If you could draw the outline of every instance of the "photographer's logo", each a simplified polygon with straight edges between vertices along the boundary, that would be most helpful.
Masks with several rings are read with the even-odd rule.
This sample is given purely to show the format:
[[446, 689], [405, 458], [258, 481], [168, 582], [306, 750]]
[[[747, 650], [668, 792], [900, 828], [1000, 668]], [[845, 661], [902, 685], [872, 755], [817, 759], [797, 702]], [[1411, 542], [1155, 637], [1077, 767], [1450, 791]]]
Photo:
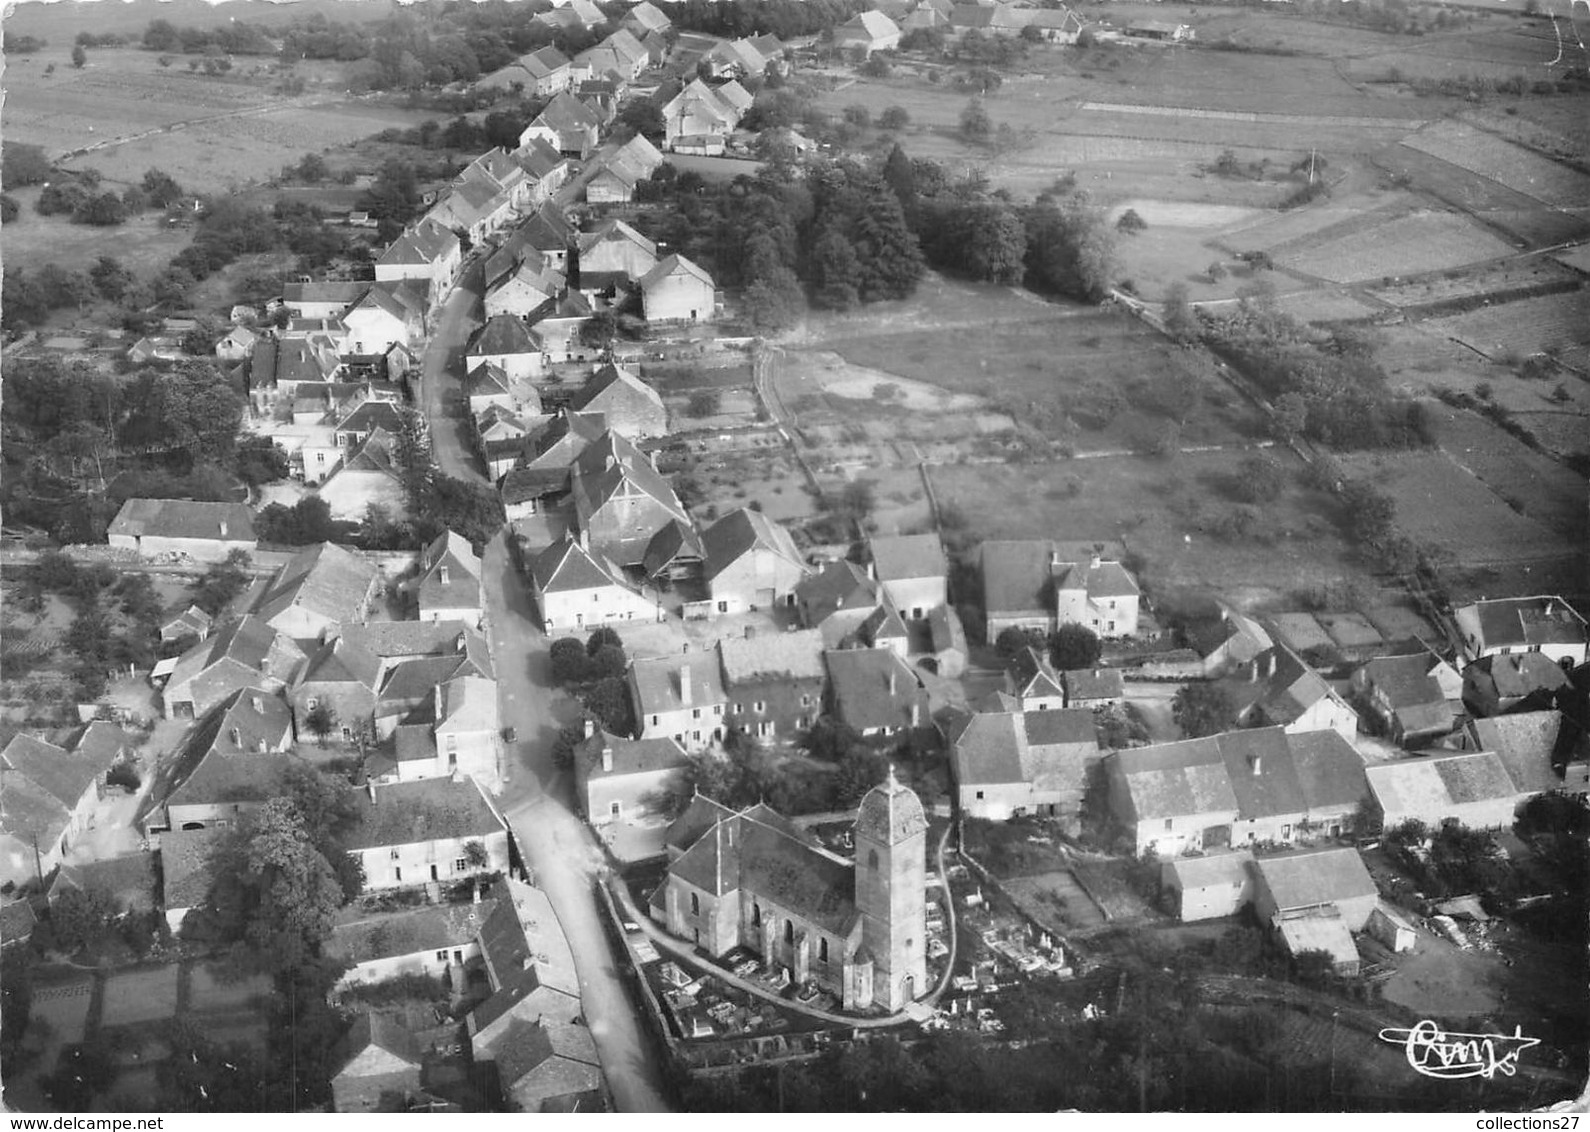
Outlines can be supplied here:
[[1385, 1028], [1378, 1035], [1384, 1041], [1403, 1046], [1408, 1063], [1420, 1075], [1444, 1079], [1491, 1078], [1498, 1073], [1507, 1076], [1515, 1075], [1520, 1053], [1540, 1043], [1538, 1039], [1524, 1037], [1517, 1026], [1513, 1035], [1446, 1032], [1432, 1021], [1423, 1020], [1410, 1029]]

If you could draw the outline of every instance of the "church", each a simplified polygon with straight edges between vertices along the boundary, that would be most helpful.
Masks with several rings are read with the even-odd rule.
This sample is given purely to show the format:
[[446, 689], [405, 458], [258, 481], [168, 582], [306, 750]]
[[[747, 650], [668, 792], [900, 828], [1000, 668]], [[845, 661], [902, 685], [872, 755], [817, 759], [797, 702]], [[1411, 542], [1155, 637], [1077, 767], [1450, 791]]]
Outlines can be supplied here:
[[927, 822], [917, 794], [896, 781], [892, 767], [887, 781], [872, 789], [861, 802], [854, 827], [854, 863], [827, 852], [807, 833], [764, 804], [737, 812], [698, 795], [669, 829], [669, 874], [651, 898], [651, 913], [672, 932], [717, 958], [740, 946], [759, 953], [767, 964], [785, 967], [796, 984], [810, 980], [839, 997], [844, 1009], [897, 1011], [928, 991], [926, 971], [925, 849]]

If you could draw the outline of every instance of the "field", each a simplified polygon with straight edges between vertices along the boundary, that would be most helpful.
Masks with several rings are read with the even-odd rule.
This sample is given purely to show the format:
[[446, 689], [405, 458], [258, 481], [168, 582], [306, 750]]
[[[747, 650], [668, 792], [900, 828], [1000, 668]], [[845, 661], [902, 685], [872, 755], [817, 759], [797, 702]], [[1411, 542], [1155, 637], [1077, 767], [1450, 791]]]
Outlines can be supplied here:
[[1542, 247], [1570, 241], [1590, 232], [1590, 221], [1574, 213], [1543, 208], [1538, 200], [1453, 163], [1399, 143], [1374, 153], [1373, 161], [1393, 177], [1429, 193], [1516, 238], [1521, 247]]
[[1456, 270], [1395, 284], [1370, 287], [1369, 291], [1378, 299], [1406, 310], [1457, 299], [1474, 298], [1523, 289], [1579, 285], [1582, 277], [1552, 257], [1532, 256], [1527, 258], [1514, 259], [1470, 270]]
[[72, 223], [65, 215], [41, 216], [32, 208], [41, 189], [29, 187], [15, 190], [12, 194], [22, 207], [18, 219], [0, 229], [0, 246], [8, 262], [37, 266], [50, 261], [67, 270], [88, 268], [102, 255], [112, 255], [137, 276], [147, 279], [160, 271], [191, 241], [193, 229], [167, 226], [161, 213], [150, 212], [131, 219], [108, 234], [107, 229]]
[[1590, 357], [1590, 289], [1486, 307], [1460, 315], [1429, 320], [1421, 325], [1428, 332], [1449, 336], [1488, 356], [1496, 357], [1514, 353], [1525, 356], [1544, 351], [1563, 354], [1565, 361], [1582, 366]]
[[1245, 452], [1184, 453], [1174, 461], [1133, 457], [1117, 457], [1015, 465], [945, 465], [929, 469], [940, 504], [954, 505], [966, 518], [972, 540], [1059, 537], [1084, 541], [1118, 539], [1147, 562], [1140, 576], [1161, 601], [1173, 591], [1214, 591], [1241, 605], [1292, 600], [1297, 591], [1350, 577], [1373, 589], [1374, 585], [1335, 527], [1332, 502], [1325, 496], [1293, 486], [1266, 509], [1260, 537], [1227, 542], [1210, 533], [1214, 524], [1229, 508], [1217, 500]]
[[1480, 260], [1510, 254], [1514, 249], [1467, 217], [1454, 212], [1421, 210], [1403, 214], [1375, 213], [1371, 224], [1348, 223], [1351, 230], [1336, 236], [1330, 228], [1276, 256], [1277, 263], [1339, 283], [1450, 269]]
[[[153, 18], [164, 18], [178, 25], [213, 26], [219, 18], [214, 4], [204, 0], [162, 0], [159, 5], [124, 3], [112, 5], [73, 3], [21, 3], [12, 5], [5, 14], [8, 31], [47, 39], [49, 52], [65, 55], [78, 31], [138, 37]], [[385, 19], [403, 9], [391, 0], [365, 0], [355, 8], [340, 0], [295, 0], [287, 7], [269, 0], [230, 0], [224, 16], [272, 27], [318, 14], [335, 21], [350, 22]]]
[[315, 68], [334, 85], [289, 98], [273, 93], [273, 64], [267, 60], [239, 63], [240, 77], [211, 77], [185, 70], [180, 61], [163, 69], [154, 53], [130, 49], [95, 49], [83, 70], [60, 66], [46, 77], [46, 55], [20, 56], [7, 67], [7, 140], [41, 145], [70, 168], [94, 167], [112, 182], [133, 183], [150, 167], [161, 167], [187, 188], [203, 191], [238, 188], [271, 175], [309, 151], [339, 146], [390, 127], [416, 124], [423, 115], [346, 95], [330, 70]]
[[109, 1027], [173, 1017], [177, 1009], [180, 969], [175, 963], [159, 967], [122, 972], [108, 976], [105, 981], [102, 1025]]
[[1446, 161], [1552, 206], [1579, 206], [1590, 199], [1590, 178], [1511, 143], [1462, 123], [1449, 121], [1436, 124], [1403, 139], [1402, 144]]
[[[1586, 540], [1586, 487], [1584, 478], [1497, 428], [1476, 413], [1445, 409], [1437, 413], [1437, 432], [1442, 449], [1504, 499], [1521, 501], [1524, 513], [1548, 526], [1573, 547], [1584, 547]], [[1581, 435], [1581, 446], [1590, 436]]]

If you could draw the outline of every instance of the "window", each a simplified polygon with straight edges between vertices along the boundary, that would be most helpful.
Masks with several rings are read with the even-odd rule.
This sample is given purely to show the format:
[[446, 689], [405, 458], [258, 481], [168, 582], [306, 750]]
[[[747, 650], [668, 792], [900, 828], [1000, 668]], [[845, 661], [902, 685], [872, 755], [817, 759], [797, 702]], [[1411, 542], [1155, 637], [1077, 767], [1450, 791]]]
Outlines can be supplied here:
[[659, 723], [659, 715], [654, 714], [650, 717], [651, 725], [656, 727]]
[[701, 719], [701, 709], [697, 708], [692, 710], [692, 719]]
[[691, 733], [692, 741], [699, 742], [701, 739], [701, 731], [696, 730]]
[[735, 703], [733, 706], [733, 713], [737, 715], [744, 713], [744, 705], [741, 703]]
[[400, 883], [402, 880], [402, 872], [401, 868], [396, 868], [394, 871], [394, 881]]
[[1173, 819], [1167, 818], [1164, 822], [1164, 829], [1167, 831], [1171, 830], [1173, 825]]
[[321, 464], [325, 463], [325, 453], [321, 452], [317, 452], [316, 457], [316, 461]]
[[976, 800], [985, 800], [985, 792], [980, 790], [975, 793]]
[[869, 851], [867, 862], [870, 869], [876, 869], [879, 865], [879, 857], [877, 851], [874, 849]]
[[467, 871], [468, 867], [468, 863], [467, 858], [456, 858], [453, 864], [453, 871], [456, 873], [462, 873]]
[[700, 911], [700, 904], [698, 894], [692, 893], [690, 899], [690, 907], [692, 915], [699, 915]]
[[752, 916], [752, 926], [760, 926], [762, 921], [761, 909], [759, 903], [753, 903]]
[[786, 944], [793, 944], [794, 940], [794, 929], [792, 920], [786, 920], [784, 928], [784, 940]]
[[1289, 839], [1292, 835], [1292, 824], [1283, 824], [1282, 831], [1282, 839]]
[[349, 741], [352, 739], [353, 735], [351, 728], [345, 726], [341, 728], [343, 741]]
[[454, 734], [448, 734], [445, 738], [445, 749], [450, 752], [456, 751], [457, 747], [457, 736]]
[[717, 604], [718, 612], [723, 613], [728, 612], [728, 601], [719, 601]]
[[391, 860], [398, 860], [400, 856], [399, 850], [395, 848], [392, 848], [389, 855]]
[[437, 961], [446, 963], [448, 957], [448, 953], [446, 949], [443, 949], [436, 952], [436, 957]]
[[312, 712], [315, 711], [318, 705], [318, 698], [312, 697], [306, 701], [306, 711]]
[[714, 705], [713, 710], [714, 716], [721, 717], [723, 714], [723, 705], [719, 704], [720, 705]]
[[598, 592], [593, 594], [593, 603], [599, 602], [601, 594]]
[[759, 714], [765, 710], [765, 701], [756, 701], [753, 706], [755, 712]]
[[826, 963], [829, 959], [829, 954], [828, 941], [825, 937], [819, 940], [818, 957], [820, 961]]
[[800, 696], [800, 706], [805, 707], [810, 706], [810, 697], [807, 693]]
[[610, 816], [615, 818], [621, 816], [621, 802], [617, 801], [610, 802], [609, 812]]

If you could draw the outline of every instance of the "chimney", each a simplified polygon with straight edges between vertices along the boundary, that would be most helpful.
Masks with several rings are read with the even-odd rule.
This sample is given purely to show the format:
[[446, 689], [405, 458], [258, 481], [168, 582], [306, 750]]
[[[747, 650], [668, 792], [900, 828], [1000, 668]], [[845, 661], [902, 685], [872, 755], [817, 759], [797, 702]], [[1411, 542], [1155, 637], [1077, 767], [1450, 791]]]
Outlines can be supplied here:
[[241, 748], [241, 733], [239, 727], [232, 727], [230, 730], [230, 738], [233, 746]]
[[589, 550], [589, 533], [587, 529], [582, 526], [578, 533], [578, 541], [582, 550]]
[[888, 692], [892, 696], [896, 694], [897, 683], [896, 674], [892, 666], [887, 677]]
[[1091, 555], [1090, 562], [1090, 568], [1095, 570], [1101, 567], [1102, 561], [1100, 554], [1096, 551]]
[[592, 717], [586, 716], [583, 720], [583, 731], [585, 739], [593, 736], [595, 732], [595, 723]]
[[1266, 662], [1266, 678], [1274, 677], [1277, 665], [1276, 651], [1271, 649]]
[[682, 705], [689, 706], [692, 698], [691, 675], [689, 664], [684, 664], [679, 671], [679, 697]]
[[481, 886], [478, 880], [472, 886], [471, 899], [472, 904], [478, 905], [481, 901]]
[[439, 577], [440, 583], [444, 586], [449, 585], [449, 567], [445, 564], [439, 567]]
[[614, 752], [610, 743], [604, 743], [601, 752], [601, 756], [602, 768], [604, 773], [609, 773], [613, 772]]
[[257, 695], [250, 696], [252, 710], [257, 714], [263, 714], [263, 709], [261, 697]]
[[1050, 554], [1050, 564], [1051, 568], [1056, 568], [1061, 564], [1060, 553], [1058, 549], [1052, 547]]
[[616, 457], [610, 453], [605, 457], [604, 464], [604, 470], [612, 470], [616, 465]]
[[222, 539], [226, 538], [228, 531], [228, 522], [223, 518], [219, 523], [219, 534]]
[[1252, 773], [1256, 776], [1260, 775], [1262, 766], [1262, 756], [1256, 754], [1251, 757], [1251, 767]]

